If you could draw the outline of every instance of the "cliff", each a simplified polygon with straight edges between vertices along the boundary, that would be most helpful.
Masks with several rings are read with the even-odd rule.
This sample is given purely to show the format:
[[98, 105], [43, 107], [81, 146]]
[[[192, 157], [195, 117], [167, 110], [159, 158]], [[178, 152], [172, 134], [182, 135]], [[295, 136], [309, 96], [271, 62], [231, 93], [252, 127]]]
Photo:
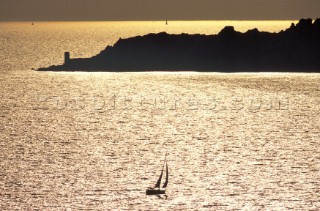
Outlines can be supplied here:
[[320, 18], [313, 21], [310, 19], [301, 19], [298, 24], [292, 24], [291, 27], [278, 33], [260, 32], [255, 28], [244, 33], [236, 32], [232, 26], [227, 26], [218, 35], [191, 35], [187, 34], [171, 35], [166, 33], [152, 34], [125, 39], [121, 39], [113, 46], [109, 46], [97, 55], [91, 58], [79, 59], [67, 59], [63, 65], [44, 68], [40, 68], [41, 71], [153, 71], [196, 71], [247, 72], [256, 71], [260, 72], [265, 71], [278, 72], [282, 71], [291, 72], [316, 72], [320, 70]]

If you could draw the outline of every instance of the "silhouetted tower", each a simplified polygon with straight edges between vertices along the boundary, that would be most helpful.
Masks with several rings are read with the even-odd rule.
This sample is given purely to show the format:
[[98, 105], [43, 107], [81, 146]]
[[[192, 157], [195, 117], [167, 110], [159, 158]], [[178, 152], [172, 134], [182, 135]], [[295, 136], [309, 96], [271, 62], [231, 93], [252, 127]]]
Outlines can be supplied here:
[[65, 52], [64, 56], [65, 62], [66, 63], [68, 63], [70, 60], [70, 52]]

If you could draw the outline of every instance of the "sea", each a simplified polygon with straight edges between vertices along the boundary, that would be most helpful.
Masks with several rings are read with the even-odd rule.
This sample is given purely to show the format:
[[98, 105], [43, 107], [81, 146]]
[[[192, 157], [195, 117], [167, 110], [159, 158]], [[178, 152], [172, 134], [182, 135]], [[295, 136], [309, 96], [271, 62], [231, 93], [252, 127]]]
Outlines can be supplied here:
[[[167, 26], [164, 21], [126, 22], [37, 22], [0, 22], [0, 210], [320, 210], [320, 74], [314, 73], [261, 73], [222, 73], [174, 72], [112, 73], [104, 72], [39, 72], [34, 69], [63, 63], [64, 52], [70, 52], [72, 58], [87, 58], [97, 54], [109, 45], [113, 45], [120, 39], [152, 33], [165, 32], [173, 34], [216, 34], [225, 26], [234, 26], [236, 30], [243, 32], [255, 28], [261, 31], [280, 32], [298, 21], [169, 21]], [[146, 188], [154, 186], [163, 168], [164, 159], [168, 164], [168, 183], [165, 196], [146, 196]]]

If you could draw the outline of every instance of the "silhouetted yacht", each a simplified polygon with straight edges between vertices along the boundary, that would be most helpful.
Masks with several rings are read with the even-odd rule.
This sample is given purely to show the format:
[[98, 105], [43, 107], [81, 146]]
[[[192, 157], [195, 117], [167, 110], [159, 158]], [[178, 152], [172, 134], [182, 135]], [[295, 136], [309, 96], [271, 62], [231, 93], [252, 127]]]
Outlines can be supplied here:
[[[167, 160], [165, 159], [162, 169], [161, 173], [156, 184], [154, 188], [148, 188], [146, 191], [146, 195], [156, 195], [165, 194], [166, 188], [168, 184], [168, 167]], [[161, 182], [164, 170], [164, 165], [166, 165], [166, 178], [165, 182], [162, 187], [163, 188], [160, 188], [161, 184]]]

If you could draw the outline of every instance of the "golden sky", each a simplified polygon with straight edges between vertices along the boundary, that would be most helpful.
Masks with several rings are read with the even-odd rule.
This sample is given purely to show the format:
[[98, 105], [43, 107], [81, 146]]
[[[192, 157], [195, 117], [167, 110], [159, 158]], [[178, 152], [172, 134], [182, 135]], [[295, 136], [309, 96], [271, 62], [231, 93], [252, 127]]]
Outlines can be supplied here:
[[309, 17], [314, 18], [320, 17], [320, 0], [0, 0], [0, 21], [14, 20], [17, 21], [64, 21], [121, 20], [162, 20], [166, 19], [173, 20], [269, 20], [289, 20]]

